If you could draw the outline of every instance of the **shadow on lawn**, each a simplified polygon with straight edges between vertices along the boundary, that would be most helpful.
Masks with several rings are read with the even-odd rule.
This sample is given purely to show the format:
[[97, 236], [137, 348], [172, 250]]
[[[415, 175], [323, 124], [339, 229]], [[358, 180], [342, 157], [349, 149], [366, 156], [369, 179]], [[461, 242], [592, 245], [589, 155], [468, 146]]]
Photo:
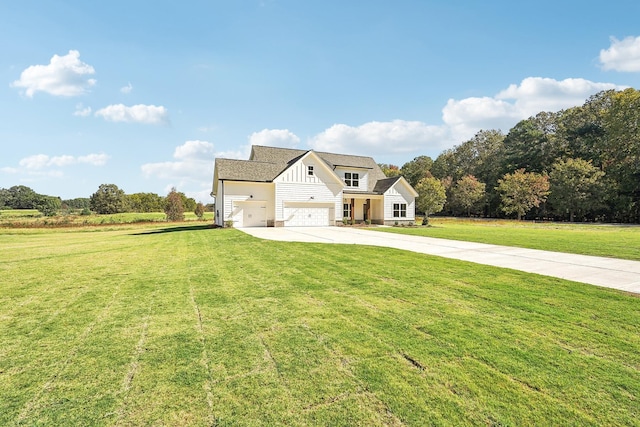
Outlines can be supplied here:
[[209, 223], [204, 225], [194, 225], [173, 227], [169, 227], [160, 229], [141, 232], [136, 233], [132, 233], [132, 235], [147, 235], [169, 233], [174, 232], [191, 231], [195, 231], [208, 229], [212, 229], [217, 228]]

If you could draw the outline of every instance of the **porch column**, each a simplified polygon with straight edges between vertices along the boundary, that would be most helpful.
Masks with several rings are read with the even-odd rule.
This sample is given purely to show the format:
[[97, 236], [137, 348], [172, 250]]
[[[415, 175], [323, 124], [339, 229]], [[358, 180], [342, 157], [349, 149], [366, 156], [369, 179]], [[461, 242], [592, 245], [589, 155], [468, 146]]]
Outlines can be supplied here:
[[371, 219], [371, 199], [366, 199], [366, 219], [370, 221]]
[[355, 199], [353, 198], [351, 198], [351, 222], [353, 223], [355, 219]]

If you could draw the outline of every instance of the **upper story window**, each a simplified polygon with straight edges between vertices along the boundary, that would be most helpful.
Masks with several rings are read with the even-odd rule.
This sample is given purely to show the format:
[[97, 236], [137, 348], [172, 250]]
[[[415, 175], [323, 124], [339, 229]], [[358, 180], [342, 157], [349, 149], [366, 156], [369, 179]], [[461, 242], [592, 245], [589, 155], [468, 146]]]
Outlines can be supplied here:
[[345, 172], [344, 179], [346, 186], [351, 187], [359, 187], [359, 175], [360, 174], [356, 173]]
[[314, 166], [310, 165], [307, 168], [307, 175], [309, 176], [313, 176], [314, 174]]

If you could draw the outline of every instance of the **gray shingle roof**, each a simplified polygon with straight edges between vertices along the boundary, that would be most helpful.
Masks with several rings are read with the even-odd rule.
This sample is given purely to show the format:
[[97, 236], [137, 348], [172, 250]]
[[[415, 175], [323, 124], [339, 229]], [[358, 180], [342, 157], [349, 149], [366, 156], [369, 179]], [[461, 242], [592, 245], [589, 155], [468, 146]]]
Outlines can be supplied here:
[[256, 161], [216, 158], [215, 163], [215, 168], [218, 179], [227, 180], [243, 181], [262, 182], [270, 182], [274, 180], [283, 169], [282, 165], [271, 163]]
[[[244, 181], [270, 182], [274, 179], [283, 171], [309, 151], [305, 150], [273, 147], [253, 145], [249, 160], [216, 159], [215, 166], [218, 179]], [[337, 167], [347, 167], [365, 169], [369, 169], [368, 192], [377, 192], [377, 182], [386, 181], [386, 177], [372, 157], [349, 155], [321, 152], [314, 152], [333, 169]], [[380, 194], [390, 187], [397, 178], [393, 180]]]
[[400, 176], [396, 176], [398, 177], [385, 178], [385, 179], [378, 180], [374, 188], [373, 192], [377, 194], [382, 194], [384, 193], [396, 183], [400, 178]]

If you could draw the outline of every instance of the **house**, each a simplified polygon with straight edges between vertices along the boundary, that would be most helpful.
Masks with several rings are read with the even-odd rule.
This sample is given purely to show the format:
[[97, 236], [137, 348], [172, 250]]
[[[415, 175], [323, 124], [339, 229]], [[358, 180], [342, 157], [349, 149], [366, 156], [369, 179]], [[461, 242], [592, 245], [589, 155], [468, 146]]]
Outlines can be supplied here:
[[212, 195], [215, 199], [215, 223], [220, 226], [228, 225], [231, 220], [234, 227], [324, 226], [342, 224], [344, 219], [356, 222], [369, 221], [374, 224], [395, 224], [415, 222], [415, 198], [418, 194], [403, 177], [387, 178], [374, 160], [370, 157], [318, 152], [311, 150], [290, 149], [253, 145], [249, 160], [239, 160], [219, 158], [215, 160]]

